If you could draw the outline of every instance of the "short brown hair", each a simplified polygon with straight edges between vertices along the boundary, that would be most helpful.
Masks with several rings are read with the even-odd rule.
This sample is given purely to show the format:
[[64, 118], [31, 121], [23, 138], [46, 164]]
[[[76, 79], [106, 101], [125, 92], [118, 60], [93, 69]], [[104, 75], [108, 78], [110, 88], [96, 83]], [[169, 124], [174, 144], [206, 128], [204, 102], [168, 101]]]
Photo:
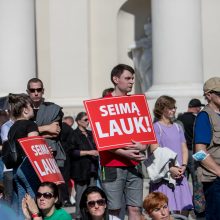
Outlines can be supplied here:
[[40, 82], [41, 83], [41, 87], [44, 88], [43, 83], [40, 79], [36, 78], [32, 78], [28, 81], [27, 86], [28, 91], [30, 88], [30, 84], [32, 83], [36, 83]]
[[160, 192], [153, 192], [149, 194], [147, 195], [149, 196], [146, 196], [143, 203], [143, 207], [148, 214], [152, 214], [151, 213], [154, 209], [159, 208], [166, 203], [167, 205], [168, 203], [168, 197], [162, 193]]
[[159, 120], [160, 120], [163, 114], [164, 109], [166, 108], [170, 108], [175, 107], [176, 101], [175, 99], [169, 96], [163, 95], [164, 96], [160, 96], [157, 100], [155, 104], [155, 106], [153, 112], [155, 117]]
[[135, 72], [134, 70], [131, 66], [124, 64], [119, 64], [113, 68], [111, 72], [111, 80], [114, 85], [115, 85], [115, 83], [113, 79], [114, 76], [120, 77], [122, 74], [124, 70], [126, 70], [132, 73], [132, 75], [136, 73]]

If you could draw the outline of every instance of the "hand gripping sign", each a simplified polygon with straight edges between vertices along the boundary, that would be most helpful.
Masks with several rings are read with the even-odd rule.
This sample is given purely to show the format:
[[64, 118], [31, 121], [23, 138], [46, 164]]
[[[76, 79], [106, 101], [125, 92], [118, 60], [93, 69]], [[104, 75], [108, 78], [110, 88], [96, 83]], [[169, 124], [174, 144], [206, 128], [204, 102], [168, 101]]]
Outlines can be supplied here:
[[127, 145], [131, 145], [132, 140], [139, 142], [143, 144], [150, 144], [157, 143], [147, 103], [145, 95], [133, 95], [131, 96], [110, 97], [108, 98], [96, 99], [84, 101], [84, 103], [90, 122], [97, 148], [100, 151], [123, 147]]
[[30, 162], [37, 174], [41, 182], [48, 181], [53, 182], [57, 184], [64, 183], [64, 180], [55, 160], [48, 148], [48, 145], [44, 138], [39, 136], [34, 136], [32, 137], [22, 138], [18, 140], [20, 144], [28, 158]]

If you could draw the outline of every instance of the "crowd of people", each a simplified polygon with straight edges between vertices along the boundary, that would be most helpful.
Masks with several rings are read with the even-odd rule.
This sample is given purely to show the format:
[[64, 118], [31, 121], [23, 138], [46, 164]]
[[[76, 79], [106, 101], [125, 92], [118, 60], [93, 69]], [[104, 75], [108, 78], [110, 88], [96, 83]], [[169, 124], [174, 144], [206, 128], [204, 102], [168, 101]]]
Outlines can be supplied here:
[[[192, 209], [199, 217], [204, 216], [208, 219], [220, 219], [220, 213], [218, 208], [220, 201], [219, 193], [220, 161], [220, 77], [213, 77], [206, 81], [203, 88], [204, 95], [208, 104], [203, 108], [203, 104], [197, 99], [190, 100], [187, 112], [180, 114], [176, 118], [176, 101], [172, 96], [162, 95], [157, 99], [153, 110], [154, 116], [153, 125], [158, 144], [144, 145], [131, 139], [131, 145], [98, 152], [92, 132], [89, 128], [89, 120], [86, 112], [79, 112], [75, 118], [63, 114], [62, 107], [52, 102], [46, 102], [43, 97], [45, 88], [42, 81], [36, 77], [28, 80], [26, 93], [8, 95], [8, 111], [1, 110], [0, 114], [1, 124], [1, 139], [3, 147], [7, 141], [14, 142], [17, 150], [17, 162], [8, 167], [1, 162], [2, 171], [0, 171], [2, 182], [0, 186], [0, 200], [11, 206], [18, 216], [17, 219], [36, 220], [46, 219], [51, 220], [67, 220], [72, 218], [62, 207], [75, 205], [76, 211], [73, 219], [111, 220], [124, 219], [126, 212], [129, 220], [145, 219], [144, 212], [152, 219], [187, 219]], [[42, 136], [48, 144], [50, 153], [54, 157], [62, 175], [65, 183], [57, 185], [52, 182], [41, 182], [23, 149], [19, 144], [18, 139], [33, 136]], [[135, 72], [133, 68], [124, 64], [120, 64], [111, 69], [111, 80], [114, 87], [103, 91], [102, 97], [127, 96], [132, 90], [134, 83], [134, 76]], [[150, 180], [149, 193], [143, 201], [143, 168], [148, 170]], [[189, 174], [191, 175], [193, 192], [189, 185]], [[152, 177], [151, 173], [158, 174], [158, 178]], [[73, 128], [74, 120], [76, 124]]]

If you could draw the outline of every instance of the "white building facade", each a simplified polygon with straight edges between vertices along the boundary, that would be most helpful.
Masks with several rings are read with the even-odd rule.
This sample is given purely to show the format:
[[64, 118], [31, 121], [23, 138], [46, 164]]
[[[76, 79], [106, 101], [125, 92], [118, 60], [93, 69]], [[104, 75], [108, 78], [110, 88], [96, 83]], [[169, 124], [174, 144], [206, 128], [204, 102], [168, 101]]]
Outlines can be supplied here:
[[[100, 97], [103, 90], [108, 87], [112, 87], [110, 79], [110, 70], [119, 63], [124, 63], [134, 66], [133, 61], [129, 56], [129, 47], [145, 36], [144, 27], [150, 17], [152, 28], [152, 83], [150, 87], [145, 93], [149, 101], [150, 108], [152, 108], [156, 99], [161, 95], [170, 95], [177, 99], [178, 111], [186, 110], [188, 101], [192, 98], [202, 98], [202, 86], [205, 80], [213, 76], [220, 76], [220, 30], [219, 19], [220, 1], [216, 0], [113, 0], [17, 0], [0, 0], [0, 26], [1, 30], [0, 41], [0, 59], [1, 89], [0, 96], [4, 96], [11, 92], [25, 92], [28, 79], [37, 76], [44, 82], [46, 99], [55, 102], [64, 107], [65, 114], [73, 115], [83, 109], [83, 100]], [[140, 85], [137, 79], [136, 92], [140, 92]]]

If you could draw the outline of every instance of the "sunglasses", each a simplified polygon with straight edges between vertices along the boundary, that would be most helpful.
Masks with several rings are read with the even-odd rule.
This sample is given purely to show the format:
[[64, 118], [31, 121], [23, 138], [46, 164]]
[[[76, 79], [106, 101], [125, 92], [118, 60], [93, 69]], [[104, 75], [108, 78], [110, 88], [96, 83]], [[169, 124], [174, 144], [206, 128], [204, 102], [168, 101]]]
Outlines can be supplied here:
[[55, 196], [53, 194], [49, 192], [43, 193], [37, 192], [36, 194], [36, 198], [39, 199], [43, 196], [43, 198], [48, 199], [50, 199]]
[[83, 121], [87, 122], [88, 121], [87, 117], [86, 119], [83, 119]]
[[29, 91], [31, 93], [35, 93], [36, 90], [38, 93], [39, 93], [43, 91], [43, 88], [39, 88], [33, 89], [35, 88], [30, 88]]
[[96, 207], [95, 206], [96, 203], [98, 206], [104, 206], [106, 204], [105, 199], [101, 199], [94, 201], [92, 200], [87, 202], [87, 206], [90, 208]]
[[220, 92], [213, 91], [209, 92], [212, 93], [220, 97]]

